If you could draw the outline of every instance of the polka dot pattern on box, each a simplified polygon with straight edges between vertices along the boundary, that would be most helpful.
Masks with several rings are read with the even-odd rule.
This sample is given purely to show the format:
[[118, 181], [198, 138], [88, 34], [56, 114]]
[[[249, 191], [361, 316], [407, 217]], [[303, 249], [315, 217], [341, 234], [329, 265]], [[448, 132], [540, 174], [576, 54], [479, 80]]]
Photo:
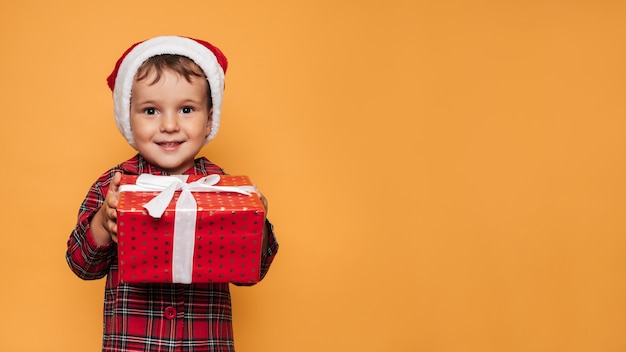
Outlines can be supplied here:
[[[194, 241], [193, 269], [192, 276], [193, 282], [219, 282], [252, 283], [259, 280], [262, 234], [264, 223], [264, 209], [258, 195], [250, 196], [228, 192], [193, 192], [197, 205], [196, 231]], [[157, 192], [121, 192], [118, 209], [118, 255], [121, 279], [126, 282], [172, 282], [172, 256], [174, 240], [175, 205], [180, 192], [177, 192], [161, 219], [152, 219], [143, 208], [144, 204], [158, 194]], [[218, 185], [232, 186], [251, 185], [247, 176], [223, 176]], [[135, 176], [123, 176], [123, 182], [134, 183]], [[189, 182], [194, 181], [202, 176], [190, 176]]]

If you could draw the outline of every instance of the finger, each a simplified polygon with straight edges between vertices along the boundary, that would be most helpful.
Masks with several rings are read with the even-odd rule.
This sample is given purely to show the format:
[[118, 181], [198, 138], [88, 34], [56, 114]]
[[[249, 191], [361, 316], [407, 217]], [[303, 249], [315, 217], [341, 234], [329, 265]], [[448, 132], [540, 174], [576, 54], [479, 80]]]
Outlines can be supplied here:
[[119, 188], [121, 180], [121, 173], [117, 171], [111, 181], [108, 192], [106, 197], [107, 201], [107, 205], [112, 208], [117, 208], [118, 202]]
[[111, 219], [107, 219], [103, 224], [103, 226], [108, 233], [109, 231], [109, 234], [113, 235], [117, 234], [117, 224], [115, 220]]
[[115, 214], [118, 203], [118, 198], [114, 192], [109, 192], [106, 197], [105, 200], [105, 206], [107, 210], [106, 215], [110, 218], [112, 218], [112, 212]]
[[109, 192], [113, 192], [117, 193], [120, 185], [121, 179], [121, 174], [118, 170], [117, 172], [115, 172], [114, 176], [111, 181], [109, 189]]
[[108, 216], [110, 220], [116, 222], [117, 216], [117, 210], [114, 208], [109, 208], [107, 212]]

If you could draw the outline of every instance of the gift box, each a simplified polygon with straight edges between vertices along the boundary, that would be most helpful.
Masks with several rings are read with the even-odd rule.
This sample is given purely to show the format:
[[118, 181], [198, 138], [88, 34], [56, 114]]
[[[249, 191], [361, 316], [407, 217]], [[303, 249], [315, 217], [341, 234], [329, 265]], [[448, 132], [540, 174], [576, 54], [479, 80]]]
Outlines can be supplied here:
[[159, 176], [144, 174], [139, 176], [123, 174], [120, 188], [118, 208], [118, 257], [120, 280], [127, 283], [216, 283], [221, 282], [244, 283], [254, 283], [259, 281], [262, 238], [265, 210], [248, 177], [219, 175], [199, 176]]

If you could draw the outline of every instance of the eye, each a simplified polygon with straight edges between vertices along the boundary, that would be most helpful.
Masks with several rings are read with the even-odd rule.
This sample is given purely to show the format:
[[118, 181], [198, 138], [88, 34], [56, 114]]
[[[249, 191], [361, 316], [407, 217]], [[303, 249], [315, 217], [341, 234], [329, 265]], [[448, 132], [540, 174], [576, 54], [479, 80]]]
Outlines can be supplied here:
[[181, 108], [181, 112], [184, 114], [188, 114], [193, 112], [194, 110], [193, 108], [189, 106], [186, 106]]
[[156, 113], [156, 109], [154, 108], [146, 108], [143, 110], [146, 115], [155, 115]]

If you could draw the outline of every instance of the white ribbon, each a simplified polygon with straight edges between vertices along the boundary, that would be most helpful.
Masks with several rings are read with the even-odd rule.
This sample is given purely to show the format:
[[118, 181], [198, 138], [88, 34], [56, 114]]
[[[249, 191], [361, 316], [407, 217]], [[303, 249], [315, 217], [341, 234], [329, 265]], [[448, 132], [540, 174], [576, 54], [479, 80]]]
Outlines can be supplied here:
[[153, 218], [160, 218], [171, 201], [176, 191], [182, 191], [176, 203], [176, 214], [174, 222], [172, 265], [172, 282], [177, 283], [183, 283], [187, 284], [192, 283], [193, 258], [195, 243], [195, 230], [197, 214], [197, 204], [192, 192], [233, 192], [248, 195], [258, 192], [255, 186], [216, 186], [221, 177], [217, 174], [209, 175], [190, 183], [186, 183], [187, 175], [161, 176], [146, 174], [140, 174], [134, 185], [121, 185], [119, 191], [160, 191], [160, 193], [143, 206]]

